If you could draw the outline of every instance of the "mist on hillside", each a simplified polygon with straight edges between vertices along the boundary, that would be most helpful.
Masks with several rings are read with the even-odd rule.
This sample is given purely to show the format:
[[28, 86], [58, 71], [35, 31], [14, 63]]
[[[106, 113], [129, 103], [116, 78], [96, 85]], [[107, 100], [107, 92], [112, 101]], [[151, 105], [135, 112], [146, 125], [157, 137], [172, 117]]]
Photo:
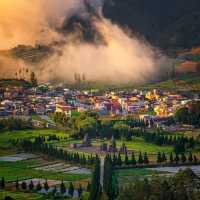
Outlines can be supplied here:
[[[40, 62], [36, 64], [32, 64], [10, 57], [8, 61], [6, 56], [0, 56], [1, 76], [6, 77], [13, 76], [15, 70], [21, 66], [30, 68], [36, 72], [39, 81], [43, 82], [56, 80], [63, 81], [73, 81], [75, 73], [84, 74], [87, 80], [94, 81], [121, 82], [119, 83], [134, 82], [143, 82], [152, 79], [158, 75], [160, 71], [160, 67], [168, 64], [167, 59], [164, 55], [158, 56], [154, 49], [147, 43], [142, 40], [135, 37], [131, 34], [129, 30], [124, 30], [104, 17], [101, 12], [101, 7], [104, 1], [98, 0], [28, 0], [4, 0], [0, 2], [0, 50], [10, 49], [19, 45], [29, 45], [34, 46], [37, 44], [50, 45], [59, 41], [63, 45], [53, 46], [55, 53]], [[83, 33], [85, 30], [83, 25], [77, 22], [75, 28], [72, 32], [68, 32], [64, 34], [60, 31], [64, 23], [71, 19], [72, 16], [77, 16], [85, 21], [89, 20], [93, 30], [101, 36], [100, 40], [94, 36], [94, 41], [90, 42], [84, 40]], [[94, 13], [89, 13], [88, 9], [88, 5], [93, 9]]]

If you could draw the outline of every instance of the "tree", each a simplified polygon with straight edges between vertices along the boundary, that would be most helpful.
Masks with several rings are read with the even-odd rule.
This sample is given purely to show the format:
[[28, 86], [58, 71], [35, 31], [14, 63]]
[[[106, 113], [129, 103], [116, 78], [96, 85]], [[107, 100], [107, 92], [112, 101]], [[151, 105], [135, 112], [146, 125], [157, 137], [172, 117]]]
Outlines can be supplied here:
[[162, 154], [162, 159], [161, 157], [162, 162], [166, 162], [167, 160], [167, 158], [164, 152]]
[[194, 156], [194, 163], [197, 164], [198, 160], [195, 154]]
[[15, 183], [15, 186], [16, 190], [19, 190], [19, 184], [18, 177]]
[[160, 197], [161, 195], [160, 199], [165, 200], [172, 200], [172, 196], [173, 197], [169, 183], [165, 180], [161, 183], [161, 190], [160, 193], [161, 193]]
[[162, 161], [161, 153], [159, 152], [158, 151], [157, 158], [157, 163], [161, 163]]
[[122, 164], [121, 154], [120, 153], [118, 154], [117, 165], [121, 166]]
[[82, 188], [81, 184], [79, 184], [78, 193], [79, 198], [80, 198], [83, 192], [83, 188]]
[[191, 164], [193, 161], [193, 157], [191, 152], [190, 151], [188, 158], [188, 160]]
[[90, 193], [89, 200], [99, 200], [100, 198], [101, 189], [100, 182], [100, 159], [97, 157], [96, 156], [95, 165], [94, 171], [93, 173], [91, 185], [91, 189]]
[[48, 193], [49, 187], [47, 180], [46, 180], [44, 184], [44, 188]]
[[37, 80], [36, 76], [34, 72], [31, 72], [30, 76], [30, 80], [31, 84], [33, 87], [37, 86]]
[[24, 190], [28, 189], [27, 188], [27, 184], [24, 180], [21, 185], [21, 188]]
[[5, 180], [3, 176], [1, 179], [0, 186], [0, 188], [3, 189], [5, 188]]
[[129, 160], [127, 152], [125, 155], [125, 164], [128, 165], [129, 165]]
[[42, 186], [40, 182], [38, 182], [36, 186], [36, 190], [39, 191], [43, 190], [42, 189]]
[[68, 192], [71, 197], [73, 197], [74, 193], [74, 187], [72, 182], [70, 182], [69, 188]]
[[183, 123], [187, 123], [188, 122], [188, 118], [189, 114], [188, 108], [184, 107], [182, 108], [181, 108], [178, 110], [177, 111], [175, 115], [176, 120], [179, 122]]
[[147, 153], [145, 151], [144, 156], [144, 162], [145, 164], [149, 164], [149, 161]]
[[31, 190], [31, 192], [34, 188], [34, 184], [32, 180], [31, 181], [29, 185], [29, 190]]
[[131, 158], [131, 163], [132, 165], [136, 165], [137, 164], [134, 153], [133, 151]]
[[66, 188], [64, 182], [62, 180], [60, 187], [61, 194], [65, 194], [66, 192]]
[[88, 182], [87, 187], [87, 192], [90, 192], [91, 188], [91, 186], [90, 182]]
[[181, 159], [182, 163], [185, 163], [187, 159], [184, 153], [181, 154]]
[[177, 164], [180, 160], [179, 155], [177, 153], [175, 156], [175, 159], [174, 159], [176, 163]]
[[139, 154], [138, 161], [139, 164], [143, 164], [143, 159], [141, 151]]
[[113, 171], [111, 162], [108, 155], [107, 155], [104, 161], [104, 173], [103, 177], [104, 175], [103, 191], [105, 191], [105, 192], [109, 197], [110, 190], [111, 192], [112, 182], [112, 175]]
[[173, 163], [174, 162], [173, 153], [171, 151], [170, 156], [170, 163]]
[[52, 191], [52, 195], [53, 193], [54, 197], [57, 192], [57, 188], [56, 185]]

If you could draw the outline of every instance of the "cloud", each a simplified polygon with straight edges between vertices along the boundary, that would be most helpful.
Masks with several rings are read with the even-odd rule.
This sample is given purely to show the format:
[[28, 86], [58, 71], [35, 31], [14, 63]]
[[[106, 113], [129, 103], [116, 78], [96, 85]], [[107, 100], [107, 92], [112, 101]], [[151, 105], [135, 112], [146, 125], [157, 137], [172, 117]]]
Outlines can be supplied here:
[[86, 78], [93, 81], [95, 80], [111, 82], [140, 82], [144, 81], [156, 73], [156, 64], [154, 58], [154, 52], [151, 47], [147, 45], [135, 38], [130, 36], [126, 33], [118, 26], [113, 24], [108, 20], [103, 18], [100, 20], [95, 20], [93, 24], [103, 37], [106, 44], [97, 45], [84, 42], [74, 42], [73, 40], [69, 40], [63, 48], [62, 50], [63, 52], [62, 56], [56, 55], [45, 61], [42, 65], [44, 66], [42, 72], [43, 76], [42, 77], [43, 80], [71, 80], [72, 82], [75, 73], [85, 74]]
[[[148, 80], [156, 75], [158, 71], [158, 67], [164, 61], [163, 57], [155, 60], [155, 53], [149, 45], [125, 32], [123, 29], [101, 16], [92, 20], [92, 24], [103, 37], [105, 42], [101, 44], [88, 43], [78, 39], [72, 34], [63, 36], [57, 30], [63, 23], [66, 19], [75, 14], [82, 16], [85, 10], [84, 0], [0, 0], [0, 49], [9, 49], [20, 44], [29, 45], [33, 46], [38, 43], [43, 44], [48, 44], [54, 41], [60, 41], [64, 39], [66, 44], [56, 50], [62, 51], [62, 55], [55, 54], [36, 66], [30, 66], [38, 75], [38, 80], [43, 81], [59, 80], [62, 81], [72, 81], [75, 73], [85, 74], [87, 80], [97, 80], [111, 82], [142, 82]], [[103, 0], [87, 0], [97, 8], [101, 8]], [[7, 70], [5, 66], [1, 65], [1, 69]], [[2, 70], [2, 74], [7, 72]]]

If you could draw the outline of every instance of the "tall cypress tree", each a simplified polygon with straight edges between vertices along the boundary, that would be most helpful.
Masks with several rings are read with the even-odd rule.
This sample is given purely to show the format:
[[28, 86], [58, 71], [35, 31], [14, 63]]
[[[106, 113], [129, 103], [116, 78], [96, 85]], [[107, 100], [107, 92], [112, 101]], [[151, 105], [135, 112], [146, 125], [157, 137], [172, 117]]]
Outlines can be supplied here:
[[170, 163], [173, 163], [174, 162], [173, 153], [171, 151], [170, 156]]
[[162, 161], [161, 153], [159, 152], [158, 151], [157, 158], [157, 163], [161, 163]]
[[5, 188], [5, 180], [3, 176], [1, 179], [0, 186], [0, 188], [3, 189]]
[[118, 154], [117, 165], [121, 166], [122, 164], [121, 154], [120, 153]]
[[191, 164], [193, 161], [193, 157], [191, 152], [190, 151], [188, 158], [188, 160]]
[[138, 162], [139, 164], [143, 164], [143, 157], [141, 152], [139, 153]]
[[145, 151], [144, 156], [144, 162], [145, 164], [149, 164], [149, 161], [147, 153]]
[[128, 165], [129, 165], [129, 160], [127, 152], [125, 155], [125, 164]]
[[101, 191], [100, 180], [100, 159], [97, 157], [96, 156], [95, 163], [95, 168], [93, 174], [91, 185], [91, 189], [90, 193], [89, 200], [99, 200], [100, 198]]
[[44, 188], [47, 192], [49, 190], [49, 186], [47, 180], [46, 180], [44, 184]]
[[62, 179], [62, 181], [60, 186], [60, 190], [61, 194], [67, 193], [66, 192], [66, 188], [64, 183]]
[[34, 184], [32, 180], [31, 181], [28, 187], [30, 188], [28, 189], [32, 191], [34, 188]]
[[40, 182], [38, 182], [36, 186], [36, 190], [39, 191], [43, 190], [42, 189], [42, 186]]
[[79, 184], [78, 193], [79, 198], [80, 198], [83, 192], [83, 188], [82, 188], [81, 184]]
[[133, 151], [131, 158], [131, 163], [132, 165], [136, 165], [137, 164], [134, 153]]
[[69, 188], [68, 192], [71, 197], [75, 196], [74, 195], [74, 187], [72, 182], [70, 182]]
[[118, 182], [116, 176], [115, 176], [112, 164], [108, 156], [106, 156], [104, 166], [104, 179], [103, 192], [105, 192], [109, 199], [110, 200], [114, 200], [118, 195], [119, 190], [118, 189]]
[[15, 186], [16, 190], [19, 190], [19, 184], [18, 177], [15, 183]]
[[181, 159], [182, 163], [185, 163], [187, 159], [184, 153], [181, 154]]

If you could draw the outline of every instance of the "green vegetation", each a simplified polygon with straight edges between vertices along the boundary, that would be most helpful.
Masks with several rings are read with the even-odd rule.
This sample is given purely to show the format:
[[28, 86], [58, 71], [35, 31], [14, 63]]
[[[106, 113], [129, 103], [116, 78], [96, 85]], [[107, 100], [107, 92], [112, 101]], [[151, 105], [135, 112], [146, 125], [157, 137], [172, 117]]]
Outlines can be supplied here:
[[153, 177], [150, 179], [145, 178], [145, 179], [134, 179], [130, 181], [128, 185], [123, 185], [121, 186], [118, 198], [120, 200], [155, 200], [191, 200], [189, 199], [195, 200], [199, 200], [200, 195], [199, 190], [199, 178], [189, 169], [187, 169], [183, 171], [179, 171], [174, 177], [166, 178], [168, 177]]
[[193, 125], [198, 126], [200, 125], [200, 102], [197, 101], [193, 101], [195, 102], [190, 103], [189, 107], [185, 107], [181, 108], [176, 112], [175, 117], [177, 121], [181, 123]]
[[52, 135], [56, 135], [59, 137], [65, 138], [69, 135], [64, 131], [55, 130], [51, 129], [42, 129], [38, 130], [32, 129], [34, 130], [29, 130], [11, 131], [6, 131], [0, 132], [0, 154], [2, 155], [6, 155], [12, 153], [12, 152], [17, 150], [16, 147], [13, 146], [11, 142], [11, 140], [28, 139], [32, 139], [39, 136], [43, 136], [46, 137]]
[[[133, 150], [139, 152], [139, 151], [144, 152], [148, 152], [150, 154], [154, 154], [160, 151], [163, 152], [167, 153], [167, 154], [173, 151], [173, 147], [171, 146], [160, 146], [158, 145], [145, 142], [143, 138], [136, 138], [132, 141], [126, 141], [124, 142], [126, 145], [128, 149]], [[122, 145], [123, 141], [117, 140], [117, 146], [120, 147]]]
[[28, 161], [24, 161], [10, 162], [6, 162], [0, 161], [0, 177], [4, 177], [6, 181], [15, 181], [18, 179], [17, 178], [21, 180], [25, 179], [34, 178], [38, 178], [54, 180], [74, 181], [80, 180], [82, 179], [86, 179], [90, 178], [90, 175], [76, 174], [69, 174], [60, 172], [48, 171], [38, 170], [34, 169], [35, 166], [39, 164], [41, 164], [36, 161], [32, 160]]
[[145, 168], [137, 168], [133, 169], [124, 169], [116, 170], [116, 175], [119, 177], [123, 177], [136, 176], [134, 177], [141, 176], [147, 176], [155, 174], [157, 172], [155, 172], [151, 170], [149, 170]]
[[16, 192], [12, 191], [0, 191], [0, 199], [2, 200], [6, 197], [8, 196], [16, 200], [44, 200], [47, 198], [43, 196], [43, 195], [35, 193], [29, 192], [18, 192], [14, 191]]
[[[165, 152], [167, 154], [173, 151], [173, 147], [167, 145], [161, 146], [154, 144], [153, 144], [146, 142], [145, 141], [143, 138], [139, 137], [135, 137], [132, 141], [128, 141], [124, 140], [125, 141], [120, 140], [116, 140], [117, 147], [119, 148], [124, 143], [127, 147], [129, 150], [133, 150], [137, 152], [147, 152], [151, 154], [155, 154], [159, 151]], [[92, 145], [99, 146], [104, 143], [110, 140], [106, 140], [102, 139], [103, 140], [94, 140]]]

